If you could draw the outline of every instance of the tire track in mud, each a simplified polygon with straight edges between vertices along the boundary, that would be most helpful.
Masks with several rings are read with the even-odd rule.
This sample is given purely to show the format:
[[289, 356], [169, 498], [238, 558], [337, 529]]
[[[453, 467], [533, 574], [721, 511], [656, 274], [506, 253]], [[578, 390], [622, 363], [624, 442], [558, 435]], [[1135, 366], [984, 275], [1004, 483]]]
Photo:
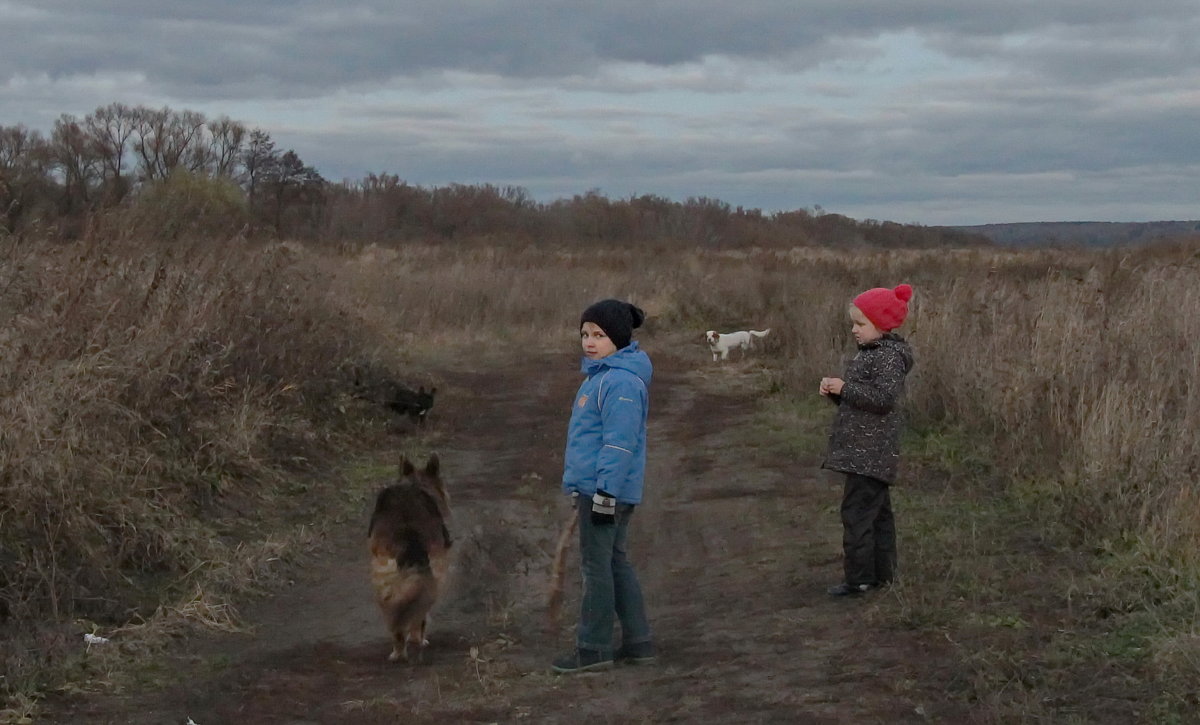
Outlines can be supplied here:
[[288, 590], [245, 609], [253, 634], [206, 637], [188, 646], [191, 660], [226, 662], [225, 668], [195, 668], [187, 680], [160, 693], [102, 697], [87, 703], [75, 701], [59, 712], [97, 723], [230, 723], [663, 722], [927, 722], [934, 713], [946, 718], [918, 683], [923, 664], [940, 655], [913, 637], [890, 638], [886, 648], [862, 621], [866, 609], [886, 600], [829, 601], [822, 591], [840, 575], [837, 485], [816, 474], [815, 461], [796, 461], [756, 448], [736, 433], [757, 411], [744, 385], [723, 385], [740, 374], [732, 366], [715, 374], [701, 364], [656, 355], [645, 502], [631, 525], [631, 555], [637, 565], [661, 653], [659, 665], [559, 678], [546, 672], [551, 657], [571, 646], [578, 592], [578, 554], [572, 546], [561, 627], [547, 633], [544, 607], [550, 557], [568, 506], [558, 492], [567, 412], [579, 378], [572, 361], [564, 355], [546, 355], [478, 372], [443, 370], [435, 440], [454, 507], [455, 566], [449, 587], [434, 611], [426, 664], [387, 664], [388, 638], [372, 601], [366, 574], [365, 521], [347, 524], [328, 554], [308, 568]]

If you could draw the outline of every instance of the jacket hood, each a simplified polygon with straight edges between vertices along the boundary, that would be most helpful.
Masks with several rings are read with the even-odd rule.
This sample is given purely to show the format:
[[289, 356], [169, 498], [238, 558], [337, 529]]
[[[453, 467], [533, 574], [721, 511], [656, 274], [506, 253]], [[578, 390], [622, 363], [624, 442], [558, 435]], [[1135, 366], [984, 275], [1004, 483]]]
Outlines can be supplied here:
[[901, 357], [904, 363], [906, 374], [912, 370], [914, 363], [914, 358], [912, 349], [908, 342], [898, 334], [892, 332], [888, 332], [878, 339], [860, 347], [862, 348], [885, 347], [895, 350]]
[[645, 352], [641, 351], [637, 341], [633, 341], [627, 346], [604, 358], [593, 360], [583, 357], [581, 364], [581, 372], [591, 376], [607, 368], [625, 370], [634, 374], [641, 379], [643, 383], [649, 386], [652, 375], [652, 366], [650, 358]]

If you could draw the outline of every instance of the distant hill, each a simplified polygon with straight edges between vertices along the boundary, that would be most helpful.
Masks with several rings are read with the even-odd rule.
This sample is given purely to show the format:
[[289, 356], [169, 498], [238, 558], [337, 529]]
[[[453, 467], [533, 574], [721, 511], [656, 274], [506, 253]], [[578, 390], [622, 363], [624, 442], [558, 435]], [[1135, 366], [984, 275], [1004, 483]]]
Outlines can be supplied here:
[[1034, 246], [1058, 244], [1097, 246], [1108, 246], [1122, 244], [1139, 244], [1159, 240], [1191, 236], [1200, 238], [1200, 221], [1157, 221], [1153, 222], [1034, 222], [964, 226], [930, 227], [934, 229], [942, 228], [983, 235], [999, 245], [1022, 246]]

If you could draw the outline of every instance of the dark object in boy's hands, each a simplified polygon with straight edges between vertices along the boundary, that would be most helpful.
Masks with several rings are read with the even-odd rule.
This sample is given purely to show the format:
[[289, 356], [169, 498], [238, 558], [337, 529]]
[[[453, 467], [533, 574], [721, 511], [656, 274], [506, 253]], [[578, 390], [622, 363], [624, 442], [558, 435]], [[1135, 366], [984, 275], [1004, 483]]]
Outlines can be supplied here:
[[592, 499], [591, 522], [594, 525], [606, 526], [616, 524], [615, 513], [616, 499], [605, 491], [599, 490], [594, 494]]

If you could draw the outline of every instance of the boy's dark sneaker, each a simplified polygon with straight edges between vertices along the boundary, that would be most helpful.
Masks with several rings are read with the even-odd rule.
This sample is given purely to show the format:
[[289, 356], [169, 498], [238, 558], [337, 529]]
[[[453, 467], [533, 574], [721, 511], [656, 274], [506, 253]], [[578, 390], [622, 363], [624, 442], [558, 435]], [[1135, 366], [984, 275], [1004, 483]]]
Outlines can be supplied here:
[[644, 642], [631, 645], [623, 645], [615, 654], [614, 660], [626, 664], [638, 665], [653, 664], [656, 660], [656, 650], [653, 642]]
[[873, 587], [869, 584], [861, 584], [853, 585], [844, 582], [827, 589], [827, 593], [831, 596], [837, 597], [854, 596], [860, 595], [868, 591]]
[[613, 658], [595, 650], [577, 649], [575, 651], [555, 659], [551, 667], [552, 671], [558, 674], [597, 671], [613, 667]]

